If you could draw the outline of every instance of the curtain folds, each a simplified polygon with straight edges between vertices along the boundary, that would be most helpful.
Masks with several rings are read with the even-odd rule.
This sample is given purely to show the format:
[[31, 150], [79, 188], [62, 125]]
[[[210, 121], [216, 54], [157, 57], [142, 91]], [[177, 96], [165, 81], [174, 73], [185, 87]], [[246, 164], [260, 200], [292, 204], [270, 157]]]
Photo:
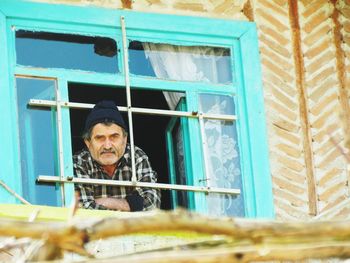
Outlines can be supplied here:
[[[232, 82], [232, 74], [229, 50], [224, 48], [188, 46], [178, 46], [166, 44], [143, 43], [143, 47], [146, 55], [150, 62], [157, 78], [170, 80], [200, 82], [219, 84]], [[239, 154], [235, 124], [214, 120], [206, 120], [204, 127], [205, 132], [203, 140], [206, 142], [204, 152], [206, 153], [204, 157], [208, 167], [207, 176], [212, 187], [233, 188], [237, 188], [242, 189]], [[209, 214], [216, 215], [243, 216], [244, 212], [243, 199], [242, 195], [237, 198], [229, 195], [223, 195], [211, 194], [207, 196]], [[234, 103], [232, 97], [228, 96], [220, 96], [213, 94], [199, 95], [199, 110], [207, 113], [234, 114]], [[180, 99], [185, 93], [173, 92], [163, 92], [170, 109], [175, 110]], [[183, 140], [181, 136], [176, 136], [175, 140], [178, 148], [183, 145]], [[184, 171], [179, 171], [179, 175], [184, 174]], [[177, 158], [183, 159], [183, 156], [178, 155]], [[181, 169], [185, 169], [183, 165]]]
[[[143, 46], [146, 56], [150, 61], [157, 78], [181, 81], [206, 82], [209, 83], [226, 83], [231, 81], [231, 74], [229, 60], [223, 58], [229, 57], [229, 50], [224, 48], [219, 48], [196, 46], [178, 46], [167, 44], [143, 43]], [[170, 109], [174, 110], [179, 100], [183, 95], [183, 93], [175, 92], [163, 92]]]

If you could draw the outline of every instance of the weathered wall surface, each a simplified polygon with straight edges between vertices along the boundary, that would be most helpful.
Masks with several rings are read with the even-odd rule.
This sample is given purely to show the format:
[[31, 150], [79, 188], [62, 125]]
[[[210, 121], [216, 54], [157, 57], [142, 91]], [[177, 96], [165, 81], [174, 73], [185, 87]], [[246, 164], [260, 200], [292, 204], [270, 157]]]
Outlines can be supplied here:
[[256, 22], [258, 29], [263, 76], [264, 91], [269, 139], [271, 167], [275, 205], [277, 218], [286, 220], [311, 218], [315, 216], [324, 218], [341, 217], [350, 217], [349, 184], [349, 173], [347, 169], [347, 159], [340, 149], [346, 149], [350, 144], [349, 134], [350, 128], [349, 94], [350, 80], [350, 0], [193, 0], [42, 0], [46, 2], [101, 6], [109, 8], [123, 8], [141, 11], [213, 17]]

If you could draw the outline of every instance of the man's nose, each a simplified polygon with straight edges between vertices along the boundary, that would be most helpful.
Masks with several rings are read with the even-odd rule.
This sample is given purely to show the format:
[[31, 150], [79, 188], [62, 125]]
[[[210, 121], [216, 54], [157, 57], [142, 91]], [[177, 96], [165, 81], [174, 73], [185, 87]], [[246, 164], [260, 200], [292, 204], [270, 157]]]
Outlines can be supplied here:
[[104, 142], [104, 146], [107, 150], [108, 149], [112, 147], [112, 145], [111, 141], [107, 138]]

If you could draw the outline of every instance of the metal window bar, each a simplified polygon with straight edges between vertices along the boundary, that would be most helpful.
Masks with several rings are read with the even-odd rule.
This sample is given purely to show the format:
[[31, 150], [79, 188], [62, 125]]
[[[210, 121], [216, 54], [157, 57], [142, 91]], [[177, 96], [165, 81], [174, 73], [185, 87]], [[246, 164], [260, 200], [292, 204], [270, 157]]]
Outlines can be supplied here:
[[208, 155], [207, 150], [207, 144], [205, 139], [204, 122], [203, 115], [201, 112], [199, 115], [199, 123], [200, 131], [202, 142], [202, 147], [203, 153], [202, 151], [204, 163], [204, 176], [207, 187], [210, 187], [211, 184], [209, 176], [209, 167], [207, 159]]
[[[63, 145], [62, 125], [62, 121], [61, 102], [60, 104], [61, 99], [60, 92], [57, 83], [56, 84], [56, 113], [57, 117], [58, 137], [58, 141], [59, 161], [59, 175], [61, 180], [65, 178], [64, 171], [64, 166]], [[65, 191], [64, 184], [60, 184], [61, 197], [62, 207], [66, 206], [65, 205]]]
[[[237, 120], [237, 115], [213, 114], [194, 112], [177, 111], [169, 110], [164, 110], [147, 108], [131, 107], [130, 111], [134, 113], [152, 115], [168, 116], [175, 117], [180, 117], [199, 118], [200, 114], [205, 119], [210, 119], [226, 121], [233, 121]], [[90, 109], [94, 107], [94, 104], [85, 103], [69, 102], [61, 101], [60, 103], [61, 107], [65, 107], [75, 109]], [[29, 99], [28, 105], [32, 106], [43, 107], [53, 107], [57, 105], [55, 101], [47, 100], [33, 99]], [[127, 107], [123, 106], [118, 106], [118, 109], [123, 112], [127, 112]]]
[[[147, 187], [172, 190], [179, 190], [212, 193], [217, 193], [235, 195], [240, 195], [240, 189], [214, 188], [208, 186], [208, 181], [206, 186], [192, 186], [169, 184], [149, 183], [137, 182], [135, 183], [127, 181], [105, 180], [89, 179], [85, 179], [69, 177], [59, 178], [56, 176], [39, 175], [37, 179], [40, 182], [70, 183], [81, 183], [100, 184], [124, 186]], [[153, 115], [168, 116], [183, 117], [203, 119], [213, 119], [227, 121], [233, 121], [237, 119], [237, 115], [211, 114], [192, 112], [184, 112], [168, 110], [164, 110], [145, 108], [136, 108], [131, 107], [130, 109], [133, 113]], [[93, 108], [94, 104], [59, 101], [57, 105], [56, 101], [32, 99], [27, 103], [31, 106], [48, 107], [54, 107], [59, 104], [62, 107], [66, 107], [76, 109], [89, 109]], [[119, 110], [123, 112], [128, 111], [127, 107], [119, 107], [118, 105]], [[206, 178], [207, 180], [208, 172], [208, 168], [205, 169]]]
[[[131, 182], [118, 181], [114, 181], [113, 185], [126, 185], [131, 186], [150, 187], [164, 189], [168, 189], [192, 191], [210, 192], [236, 194], [241, 191], [238, 189], [222, 189], [218, 188], [214, 191], [210, 187], [209, 176], [208, 178], [209, 171], [207, 163], [205, 161], [205, 179], [206, 187], [201, 187], [177, 185], [173, 185], [152, 183], [150, 184], [137, 182], [135, 162], [135, 151], [133, 131], [132, 114], [134, 112], [148, 114], [173, 116], [186, 117], [194, 117], [199, 118], [203, 148], [204, 152], [206, 148], [204, 137], [204, 125], [203, 118], [210, 118], [220, 120], [227, 120], [232, 121], [238, 118], [234, 115], [206, 114], [195, 112], [182, 112], [162, 110], [139, 108], [132, 108], [131, 103], [130, 81], [129, 76], [128, 51], [125, 23], [125, 19], [122, 15], [120, 18], [122, 33], [123, 59], [127, 102], [127, 107], [117, 107], [122, 111], [127, 111], [129, 123], [129, 137], [131, 150], [132, 172], [132, 178]], [[55, 182], [61, 183], [62, 199], [63, 206], [65, 202], [64, 183], [67, 182], [78, 181], [72, 177], [72, 180], [67, 180], [64, 176], [63, 151], [62, 138], [61, 107], [69, 105], [69, 102], [61, 102], [58, 89], [57, 90], [56, 102], [52, 105], [51, 101], [37, 100], [30, 100], [29, 105], [35, 106], [57, 106], [57, 113], [59, 149], [60, 174], [60, 178], [52, 176]], [[78, 103], [74, 104], [84, 108], [90, 108], [94, 105]], [[43, 178], [39, 176], [38, 180], [44, 181], [50, 179], [47, 177]], [[203, 151], [203, 156], [205, 160], [206, 155]]]
[[236, 195], [240, 195], [240, 189], [217, 188], [205, 186], [193, 186], [185, 185], [169, 184], [157, 183], [137, 182], [134, 184], [133, 182], [129, 181], [112, 180], [96, 179], [78, 178], [71, 176], [66, 177], [62, 179], [56, 176], [43, 175], [39, 175], [37, 179], [38, 182], [64, 183], [71, 183], [86, 184], [99, 185], [122, 186], [129, 186], [142, 187], [162, 189], [171, 190], [179, 190], [196, 192], [213, 193], [225, 194]]
[[129, 136], [131, 151], [132, 173], [132, 178], [131, 180], [133, 184], [135, 184], [137, 180], [136, 176], [135, 157], [135, 146], [134, 144], [133, 125], [132, 119], [131, 102], [130, 81], [129, 76], [129, 69], [128, 48], [126, 36], [125, 21], [125, 19], [122, 15], [120, 18], [122, 33], [122, 40], [123, 54], [124, 74], [126, 90], [127, 104], [127, 109], [129, 125]]

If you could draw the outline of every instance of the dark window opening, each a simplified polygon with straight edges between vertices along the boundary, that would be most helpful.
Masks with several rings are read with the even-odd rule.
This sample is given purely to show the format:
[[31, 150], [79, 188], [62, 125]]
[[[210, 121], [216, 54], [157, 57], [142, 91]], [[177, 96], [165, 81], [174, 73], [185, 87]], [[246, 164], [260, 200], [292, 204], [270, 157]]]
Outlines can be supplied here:
[[[167, 164], [166, 141], [165, 134], [165, 130], [171, 117], [162, 116], [133, 114], [134, 139], [135, 145], [139, 147], [145, 151], [149, 158], [153, 169], [158, 173], [158, 183], [170, 183]], [[77, 84], [69, 83], [69, 102], [91, 103], [94, 104], [101, 100], [114, 100], [118, 106], [126, 106], [126, 92], [124, 87], [105, 87], [94, 85]], [[164, 109], [168, 109], [168, 106], [161, 91], [141, 90], [137, 90], [133, 89], [131, 93], [133, 107]], [[81, 138], [85, 122], [86, 117], [89, 111], [84, 109], [70, 109], [70, 117], [72, 144], [72, 152], [75, 153], [83, 148], [84, 144]], [[170, 191], [166, 190], [161, 190], [161, 209], [171, 209]], [[124, 120], [128, 123], [127, 113], [122, 113]]]

